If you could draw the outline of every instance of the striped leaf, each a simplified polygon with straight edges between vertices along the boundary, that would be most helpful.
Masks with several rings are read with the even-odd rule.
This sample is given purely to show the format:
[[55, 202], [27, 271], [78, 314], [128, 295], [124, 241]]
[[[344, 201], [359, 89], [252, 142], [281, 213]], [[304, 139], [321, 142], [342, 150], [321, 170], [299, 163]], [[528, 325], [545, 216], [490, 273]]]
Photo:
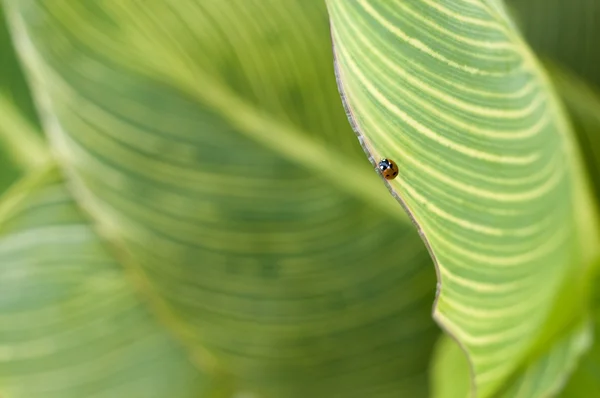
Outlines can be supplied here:
[[564, 387], [583, 354], [590, 348], [592, 341], [591, 325], [585, 322], [572, 330], [566, 337], [559, 341], [543, 356], [529, 365], [527, 369], [513, 381], [511, 381], [510, 387], [504, 389], [497, 397], [502, 398], [516, 398], [553, 397], [558, 395]]
[[578, 322], [583, 315], [582, 302], [574, 299], [571, 307], [561, 307], [562, 292], [584, 291], [585, 278], [566, 277], [570, 275], [587, 275], [597, 250], [596, 219], [571, 131], [546, 76], [514, 28], [500, 2], [479, 0], [462, 1], [446, 0], [401, 1], [363, 0], [352, 1], [330, 0], [329, 4], [340, 85], [351, 119], [373, 164], [385, 157], [395, 160], [399, 166], [399, 177], [386, 183], [416, 223], [434, 258], [441, 286], [433, 314], [437, 322], [462, 345], [471, 364], [476, 397], [491, 396], [551, 336], [564, 327]]
[[29, 397], [34, 398], [129, 397], [133, 398], [198, 397], [206, 388], [203, 378], [191, 363], [182, 349], [157, 322], [126, 277], [123, 268], [113, 259], [73, 201], [55, 169], [36, 173], [7, 193], [0, 206], [2, 221], [0, 230], [0, 395], [7, 398]]
[[349, 126], [336, 87], [325, 3], [300, 0], [167, 1], [125, 1], [7, 0], [13, 34], [27, 69], [50, 141], [79, 204], [87, 211], [118, 251], [121, 263], [141, 282], [145, 293], [166, 315], [165, 325], [182, 338], [189, 354], [200, 359], [202, 367], [230, 374], [240, 388], [263, 397], [427, 397], [426, 373], [430, 351], [439, 332], [430, 315], [436, 280], [429, 256], [417, 234], [373, 172]]
[[[565, 386], [582, 356], [592, 343], [592, 334], [589, 322], [584, 321], [565, 333], [552, 346], [547, 348], [542, 355], [529, 362], [510, 377], [493, 397], [498, 398], [545, 398], [557, 396]], [[435, 367], [432, 376], [433, 391], [432, 396], [436, 398], [467, 398], [472, 396], [471, 392], [469, 372], [469, 366], [460, 347], [456, 342], [448, 337], [440, 339], [436, 353]], [[590, 365], [590, 358], [588, 354], [584, 361], [584, 365]], [[580, 377], [585, 372], [577, 372], [574, 377]], [[564, 397], [573, 397], [566, 392]]]

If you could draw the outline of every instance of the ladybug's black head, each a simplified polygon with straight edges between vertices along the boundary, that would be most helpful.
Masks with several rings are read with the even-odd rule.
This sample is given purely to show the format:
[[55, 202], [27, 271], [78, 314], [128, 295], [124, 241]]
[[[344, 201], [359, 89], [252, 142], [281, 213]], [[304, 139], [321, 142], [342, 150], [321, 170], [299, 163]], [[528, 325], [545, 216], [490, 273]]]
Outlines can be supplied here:
[[379, 162], [378, 166], [381, 171], [384, 171], [392, 167], [392, 166], [391, 162], [387, 159], [384, 159]]

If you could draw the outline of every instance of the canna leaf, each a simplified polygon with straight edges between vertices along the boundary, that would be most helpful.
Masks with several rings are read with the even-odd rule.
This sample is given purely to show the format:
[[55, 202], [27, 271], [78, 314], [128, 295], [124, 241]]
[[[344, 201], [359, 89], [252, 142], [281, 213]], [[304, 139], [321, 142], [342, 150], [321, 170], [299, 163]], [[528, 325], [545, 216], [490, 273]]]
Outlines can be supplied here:
[[563, 292], [584, 290], [583, 279], [571, 275], [589, 275], [597, 250], [597, 219], [571, 128], [549, 82], [529, 48], [524, 43], [499, 1], [423, 1], [419, 2], [364, 0], [353, 1], [329, 0], [329, 5], [340, 87], [361, 142], [373, 164], [385, 156], [399, 163], [399, 177], [386, 184], [394, 196], [398, 198], [416, 223], [435, 260], [441, 285], [434, 312], [435, 320], [463, 346], [473, 369], [474, 397], [490, 397], [539, 351], [540, 342], [559, 337], [558, 331], [581, 322], [585, 315], [579, 299], [572, 299], [572, 305], [556, 311], [558, 299]]
[[[107, 397], [156, 398], [169, 396], [180, 397], [197, 397], [209, 388], [208, 382], [192, 364], [180, 345], [158, 323], [125, 275], [125, 271], [114, 259], [75, 204], [57, 171], [53, 168], [37, 171], [6, 194], [0, 206], [2, 221], [0, 231], [0, 393], [3, 397], [58, 398]], [[209, 394], [201, 396], [212, 398]]]
[[183, 340], [189, 355], [200, 358], [204, 367], [229, 375], [241, 390], [262, 397], [426, 397], [428, 392], [426, 370], [438, 330], [430, 316], [435, 286], [434, 271], [423, 244], [405, 216], [378, 181], [350, 129], [336, 89], [325, 3], [300, 0], [164, 1], [7, 1], [12, 33], [29, 76], [49, 139], [75, 196], [119, 253], [120, 263], [143, 283], [144, 293], [167, 314], [160, 321]]
[[48, 159], [47, 147], [42, 140], [37, 117], [34, 111], [32, 101], [12, 44], [4, 16], [3, 9], [0, 5], [0, 192], [3, 192], [20, 177], [23, 172], [31, 167], [44, 163]]
[[573, 123], [582, 152], [585, 157], [588, 173], [595, 190], [596, 198], [600, 193], [600, 156], [599, 152], [600, 128], [599, 107], [600, 99], [600, 74], [597, 65], [600, 60], [596, 51], [598, 38], [600, 34], [600, 3], [586, 0], [518, 1], [511, 0], [507, 2], [510, 7], [527, 41], [542, 59]]

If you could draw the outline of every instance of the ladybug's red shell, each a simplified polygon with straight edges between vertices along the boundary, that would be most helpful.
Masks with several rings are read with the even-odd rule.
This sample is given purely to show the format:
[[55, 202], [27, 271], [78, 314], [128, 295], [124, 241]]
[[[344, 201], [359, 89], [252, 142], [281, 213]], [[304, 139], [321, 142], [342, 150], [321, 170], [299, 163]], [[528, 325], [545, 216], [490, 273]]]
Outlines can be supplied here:
[[392, 180], [397, 177], [398, 173], [398, 168], [397, 164], [393, 161], [389, 159], [383, 159], [379, 162], [378, 167], [379, 169], [384, 178], [388, 180]]

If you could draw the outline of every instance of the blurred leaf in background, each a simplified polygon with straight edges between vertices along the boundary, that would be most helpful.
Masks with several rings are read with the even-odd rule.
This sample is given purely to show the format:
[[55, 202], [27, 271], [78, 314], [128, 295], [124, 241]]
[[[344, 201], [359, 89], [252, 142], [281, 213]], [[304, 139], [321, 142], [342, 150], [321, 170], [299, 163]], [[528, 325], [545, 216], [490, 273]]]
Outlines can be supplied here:
[[15, 51], [6, 22], [4, 6], [0, 6], [0, 34], [1, 62], [2, 72], [0, 76], [0, 89], [7, 100], [12, 103], [39, 134], [41, 134], [41, 129], [29, 89]]
[[581, 149], [586, 156], [588, 165], [588, 172], [595, 187], [596, 195], [600, 196], [600, 78], [598, 42], [600, 35], [600, 2], [593, 0], [511, 0], [507, 1], [518, 24], [529, 43], [544, 62], [566, 106], [578, 134]]
[[25, 81], [24, 75], [16, 56], [4, 15], [4, 7], [0, 3], [0, 193], [4, 191], [22, 175], [25, 170], [42, 162], [47, 155], [39, 122], [28, 87]]
[[197, 397], [210, 388], [210, 382], [202, 378], [184, 351], [158, 323], [145, 302], [139, 298], [125, 272], [94, 232], [85, 216], [77, 207], [67, 191], [57, 170], [51, 168], [34, 172], [10, 190], [4, 197], [0, 212], [3, 217], [0, 232], [0, 343], [0, 390], [3, 397], [175, 397]]
[[600, 89], [600, 69], [598, 65], [600, 54], [598, 50], [598, 37], [600, 37], [600, 2], [593, 0], [508, 0], [506, 1], [525, 37], [535, 51], [543, 58], [549, 58], [567, 68], [588, 83], [593, 85], [595, 89]]

